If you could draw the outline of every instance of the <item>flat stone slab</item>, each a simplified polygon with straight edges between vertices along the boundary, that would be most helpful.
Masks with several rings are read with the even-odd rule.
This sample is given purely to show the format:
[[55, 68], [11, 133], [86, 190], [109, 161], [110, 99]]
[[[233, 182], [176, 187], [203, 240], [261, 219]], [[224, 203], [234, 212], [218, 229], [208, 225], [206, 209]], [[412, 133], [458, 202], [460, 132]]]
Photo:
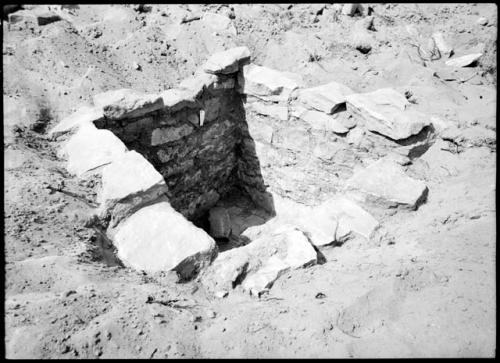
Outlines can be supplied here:
[[213, 54], [207, 61], [203, 67], [203, 70], [208, 73], [215, 74], [231, 74], [237, 72], [241, 63], [250, 60], [250, 50], [246, 47], [237, 47], [225, 51]]
[[58, 156], [62, 158], [67, 158], [67, 163], [66, 167], [69, 172], [81, 178], [85, 173], [103, 166], [110, 163], [126, 152], [127, 148], [120, 139], [109, 130], [98, 129], [92, 124], [83, 124], [64, 144], [58, 152]]
[[49, 136], [56, 138], [62, 135], [75, 130], [84, 124], [88, 124], [101, 119], [105, 116], [100, 108], [94, 107], [84, 106], [79, 109], [75, 112], [67, 117], [63, 119], [53, 128], [49, 132]]
[[292, 91], [299, 87], [297, 81], [287, 76], [282, 72], [265, 67], [252, 64], [242, 66], [243, 71], [240, 74], [239, 82], [240, 88], [238, 92], [260, 98], [279, 101], [287, 101]]
[[473, 53], [475, 54], [471, 54], [448, 60], [445, 64], [449, 66], [456, 67], [466, 67], [470, 65], [479, 59], [482, 55], [482, 53]]
[[[184, 81], [184, 86], [187, 89], [182, 89], [174, 88], [163, 91], [160, 95], [163, 101], [163, 107], [175, 111], [195, 102], [194, 100], [201, 92], [207, 80], [200, 77], [195, 80], [192, 80], [193, 84], [190, 84]], [[200, 88], [196, 88], [194, 82], [200, 82], [199, 87]]]
[[317, 206], [312, 207], [300, 204], [288, 199], [275, 197], [276, 217], [268, 221], [264, 224], [248, 228], [244, 231], [242, 235], [252, 240], [260, 238], [279, 226], [286, 225], [294, 225], [302, 231], [308, 236], [310, 242], [317, 247], [322, 247], [337, 242], [343, 242], [349, 237], [356, 234], [368, 239], [379, 224], [375, 218], [352, 200], [343, 195], [336, 195]]
[[304, 233], [295, 227], [288, 225], [283, 225], [244, 246], [220, 253], [203, 278], [204, 283], [221, 288], [231, 289], [243, 276], [242, 286], [244, 290], [249, 292], [253, 295], [259, 296], [262, 292], [270, 288], [279, 276], [288, 270], [301, 268], [317, 263], [317, 254]]
[[318, 110], [331, 115], [337, 108], [346, 103], [346, 96], [355, 93], [350, 88], [342, 84], [335, 82], [330, 82], [330, 83], [311, 88], [303, 89], [298, 92], [298, 101], [305, 105], [308, 108]]
[[[102, 171], [102, 187], [98, 197], [101, 213], [105, 213], [114, 208], [113, 217], [115, 222], [122, 218], [124, 214], [145, 203], [156, 199], [167, 191], [165, 182], [161, 174], [142, 155], [135, 151], [130, 151], [121, 155], [110, 164], [104, 167]], [[115, 208], [120, 203], [120, 208]]]
[[368, 130], [382, 134], [394, 140], [401, 140], [417, 134], [426, 126], [430, 125], [430, 119], [424, 114], [415, 110], [406, 109], [409, 103], [404, 96], [394, 90], [389, 88], [385, 88], [370, 93], [354, 94], [346, 96], [347, 102], [347, 109], [364, 120], [365, 126]]
[[125, 265], [137, 270], [152, 272], [174, 270], [183, 278], [191, 277], [194, 273], [208, 265], [217, 253], [217, 248], [213, 239], [204, 231], [194, 225], [173, 209], [168, 202], [161, 202], [143, 208], [133, 214], [120, 224], [113, 233], [112, 239], [117, 251], [117, 255]]
[[428, 189], [424, 182], [412, 178], [406, 175], [402, 167], [393, 160], [383, 158], [356, 172], [346, 183], [346, 190], [350, 190], [357, 194], [360, 199], [364, 201], [374, 202], [378, 204], [393, 206], [403, 206], [412, 209], [416, 209], [418, 205], [427, 195]]
[[295, 112], [296, 116], [307, 123], [315, 130], [330, 131], [341, 134], [347, 133], [350, 130], [342, 124], [339, 120], [323, 112], [312, 110], [302, 109]]
[[94, 105], [103, 110], [104, 116], [110, 119], [118, 119], [139, 117], [151, 112], [164, 108], [163, 98], [159, 95], [147, 94], [130, 89], [119, 89], [98, 94], [93, 97]]

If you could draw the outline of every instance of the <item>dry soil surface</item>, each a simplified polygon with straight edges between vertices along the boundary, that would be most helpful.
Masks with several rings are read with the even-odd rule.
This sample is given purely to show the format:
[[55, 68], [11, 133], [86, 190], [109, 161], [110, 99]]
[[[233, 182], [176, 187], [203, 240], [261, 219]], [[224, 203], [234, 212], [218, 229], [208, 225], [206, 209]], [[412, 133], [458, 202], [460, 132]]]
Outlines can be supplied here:
[[[496, 58], [497, 6], [490, 4], [363, 4], [373, 10], [372, 50], [364, 55], [350, 43], [355, 21], [361, 20], [336, 13], [333, 5], [153, 5], [149, 12], [130, 5], [88, 5], [62, 13], [65, 19], [45, 25], [3, 22], [4, 116], [5, 328], [6, 357], [13, 358], [318, 357], [493, 357], [496, 352], [496, 231], [495, 227], [496, 143], [481, 136], [487, 131], [496, 131]], [[93, 205], [96, 186], [66, 174], [63, 162], [56, 157], [56, 144], [45, 135], [47, 130], [100, 92], [125, 87], [150, 92], [168, 89], [192, 74], [214, 52], [239, 45], [249, 46], [255, 63], [299, 74], [312, 86], [334, 80], [366, 92], [384, 87], [411, 92], [414, 102], [424, 111], [450, 120], [467, 133], [468, 143], [448, 149], [438, 142], [408, 168], [408, 173], [426, 181], [429, 191], [428, 201], [417, 210], [378, 214], [382, 227], [370, 241], [356, 239], [323, 249], [324, 263], [284, 274], [260, 300], [235, 290], [223, 299], [210, 295], [197, 280], [180, 284], [173, 273], [149, 275], [119, 266], [99, 232], [84, 226]], [[461, 69], [455, 80], [444, 80], [435, 76], [445, 69], [444, 60], [426, 61], [419, 57], [415, 44], [425, 46], [434, 31], [443, 31], [457, 55], [484, 52], [478, 66]], [[236, 32], [213, 30], [201, 19], [180, 24], [183, 17], [195, 18], [207, 11], [231, 16]], [[477, 24], [480, 17], [487, 18], [487, 25]]]

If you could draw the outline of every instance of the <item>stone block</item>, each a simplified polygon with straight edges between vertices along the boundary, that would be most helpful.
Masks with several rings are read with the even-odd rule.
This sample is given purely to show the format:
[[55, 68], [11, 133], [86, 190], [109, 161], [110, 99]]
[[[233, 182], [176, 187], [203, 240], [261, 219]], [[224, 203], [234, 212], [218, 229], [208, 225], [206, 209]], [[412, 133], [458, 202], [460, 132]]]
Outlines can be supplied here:
[[105, 166], [102, 171], [102, 187], [98, 197], [100, 204], [99, 213], [102, 217], [111, 212], [114, 225], [129, 213], [139, 208], [140, 206], [155, 200], [168, 191], [164, 180], [161, 174], [140, 154], [135, 151], [130, 151], [121, 155], [110, 164]]
[[392, 160], [382, 158], [363, 169], [357, 171], [346, 183], [346, 190], [353, 192], [353, 196], [363, 202], [371, 202], [385, 206], [401, 206], [410, 209], [416, 209], [421, 202], [427, 197], [428, 190], [424, 182], [412, 178], [406, 175], [401, 166]]
[[380, 89], [374, 92], [359, 94], [347, 95], [347, 107], [348, 111], [364, 120], [364, 125], [368, 130], [376, 132], [386, 136], [394, 140], [401, 140], [417, 134], [426, 126], [431, 124], [429, 117], [422, 113], [412, 109], [408, 109], [409, 103], [404, 96], [391, 89]]
[[71, 173], [81, 177], [86, 173], [110, 163], [116, 159], [128, 150], [121, 140], [110, 131], [97, 129], [93, 124], [83, 124], [65, 143], [58, 152], [58, 157], [67, 158], [67, 170]]
[[196, 272], [209, 265], [217, 253], [217, 248], [213, 239], [203, 230], [195, 226], [186, 219], [167, 202], [160, 202], [140, 209], [118, 225], [112, 234], [112, 239], [117, 251], [117, 255], [124, 264], [134, 269], [152, 272], [175, 270], [184, 279], [193, 276]]
[[151, 145], [155, 146], [167, 143], [178, 140], [188, 135], [193, 131], [193, 126], [186, 124], [184, 124], [177, 127], [159, 128], [153, 130], [151, 137]]
[[231, 222], [230, 217], [228, 211], [224, 208], [220, 207], [217, 207], [210, 209], [209, 214], [210, 231], [210, 235], [214, 238], [229, 238], [231, 231]]
[[159, 95], [147, 94], [130, 89], [119, 89], [98, 94], [93, 97], [94, 105], [99, 108], [102, 109], [105, 117], [114, 120], [119, 119], [140, 117], [160, 109], [164, 108], [163, 98]]

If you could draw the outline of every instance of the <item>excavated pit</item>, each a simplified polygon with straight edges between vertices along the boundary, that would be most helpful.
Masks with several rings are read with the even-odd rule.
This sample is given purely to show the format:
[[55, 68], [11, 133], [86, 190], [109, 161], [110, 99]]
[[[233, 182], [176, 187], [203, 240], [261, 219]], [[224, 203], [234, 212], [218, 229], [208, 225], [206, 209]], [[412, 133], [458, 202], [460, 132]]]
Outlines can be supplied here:
[[231, 218], [231, 234], [226, 238], [219, 238], [212, 235], [222, 250], [240, 246], [248, 242], [240, 237], [240, 233], [248, 227], [264, 223], [275, 214], [272, 198], [266, 190], [253, 140], [249, 133], [242, 96], [236, 91], [238, 79], [237, 74], [217, 76], [216, 82], [204, 87], [202, 92], [195, 98], [182, 100], [173, 106], [150, 112], [139, 117], [115, 119], [104, 118], [95, 122], [96, 127], [110, 130], [123, 141], [129, 150], [135, 150], [144, 156], [164, 178], [167, 188], [166, 196], [172, 207], [197, 226], [210, 233], [210, 225], [208, 216], [210, 209], [216, 206], [225, 208]]

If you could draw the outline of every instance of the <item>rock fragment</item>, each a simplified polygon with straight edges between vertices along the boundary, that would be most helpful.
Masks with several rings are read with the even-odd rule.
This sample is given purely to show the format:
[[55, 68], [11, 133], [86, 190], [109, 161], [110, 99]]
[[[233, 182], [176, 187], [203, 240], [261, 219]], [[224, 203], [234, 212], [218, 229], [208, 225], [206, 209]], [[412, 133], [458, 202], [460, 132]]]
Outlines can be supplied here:
[[45, 12], [41, 13], [36, 13], [36, 16], [37, 22], [39, 26], [43, 26], [61, 20], [61, 17], [57, 14], [50, 12]]
[[297, 114], [298, 117], [310, 125], [311, 125], [312, 129], [319, 130], [327, 131], [331, 131], [340, 134], [345, 134], [350, 130], [344, 126], [339, 120], [333, 117], [322, 112], [311, 110], [305, 110]]
[[228, 238], [231, 233], [231, 222], [230, 217], [228, 212], [225, 208], [219, 207], [215, 207], [209, 210], [210, 235], [214, 238]]
[[471, 65], [477, 61], [482, 55], [482, 53], [474, 53], [472, 54], [464, 55], [464, 56], [452, 59], [447, 61], [445, 64], [449, 66], [456, 67], [466, 67]]
[[174, 270], [184, 279], [188, 278], [201, 269], [209, 264], [216, 254], [217, 248], [213, 239], [201, 229], [195, 226], [172, 208], [168, 202], [160, 202], [141, 209], [119, 224], [113, 234], [113, 240], [117, 250], [117, 254], [121, 261], [132, 268], [149, 272]]
[[437, 32], [432, 35], [435, 45], [438, 49], [442, 56], [446, 57], [447, 58], [451, 57], [452, 54], [453, 56], [453, 48], [448, 44], [444, 38], [444, 36], [441, 32]]
[[488, 25], [488, 19], [484, 17], [481, 17], [477, 19], [476, 23], [482, 26], [484, 26]]
[[410, 209], [414, 209], [418, 208], [419, 203], [423, 201], [427, 195], [428, 191], [427, 187], [422, 181], [414, 179], [406, 175], [401, 166], [392, 160], [383, 158], [371, 164], [366, 168], [358, 171], [347, 181], [346, 186], [347, 190], [353, 191], [357, 199], [364, 202], [372, 202], [388, 206], [402, 206]]
[[368, 130], [382, 134], [394, 140], [401, 140], [417, 134], [426, 126], [431, 123], [427, 116], [415, 110], [407, 109], [410, 104], [406, 98], [401, 94], [390, 88], [384, 88], [373, 92], [360, 94], [347, 95], [347, 109], [365, 121], [365, 126]]
[[205, 284], [214, 285], [218, 291], [225, 286], [230, 289], [241, 283], [244, 290], [249, 292], [253, 295], [258, 296], [264, 291], [270, 288], [279, 276], [289, 270], [304, 267], [316, 263], [317, 254], [305, 235], [298, 228], [288, 225], [283, 225], [257, 239], [245, 246], [226, 251], [220, 254], [207, 271], [207, 274], [202, 277]]
[[238, 83], [240, 86], [239, 92], [245, 94], [270, 101], [283, 102], [287, 101], [292, 91], [293, 91], [299, 87], [297, 81], [289, 77], [283, 73], [269, 68], [252, 64], [243, 66]]

